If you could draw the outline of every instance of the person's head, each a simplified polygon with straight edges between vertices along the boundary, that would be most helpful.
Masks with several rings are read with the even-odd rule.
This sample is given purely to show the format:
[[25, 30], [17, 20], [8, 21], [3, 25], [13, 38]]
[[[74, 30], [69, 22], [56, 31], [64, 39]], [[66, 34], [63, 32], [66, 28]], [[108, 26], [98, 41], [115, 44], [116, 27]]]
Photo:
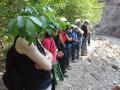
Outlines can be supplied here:
[[68, 23], [67, 25], [67, 19], [63, 17], [64, 18], [60, 18], [60, 28], [58, 29], [63, 30], [65, 30], [68, 26], [67, 27]]
[[68, 21], [66, 25], [66, 30], [71, 29], [71, 25]]
[[89, 25], [89, 20], [85, 20], [84, 23], [85, 25]]
[[81, 23], [81, 20], [80, 19], [76, 19], [75, 22], [78, 27], [80, 27]]
[[77, 32], [77, 30], [78, 26], [74, 25], [72, 32], [73, 30], [73, 32]]
[[59, 29], [57, 29], [53, 31], [53, 37], [57, 36], [59, 31]]
[[45, 37], [48, 38], [52, 37], [52, 31], [48, 30], [45, 32]]

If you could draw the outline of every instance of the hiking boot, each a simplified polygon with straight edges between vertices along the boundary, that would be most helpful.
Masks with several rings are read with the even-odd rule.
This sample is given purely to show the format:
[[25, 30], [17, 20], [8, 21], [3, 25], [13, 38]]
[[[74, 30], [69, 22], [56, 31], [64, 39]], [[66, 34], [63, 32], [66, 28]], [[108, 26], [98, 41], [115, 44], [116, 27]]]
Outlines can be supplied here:
[[80, 60], [80, 57], [76, 57], [77, 60]]
[[71, 66], [67, 66], [66, 69], [71, 70]]
[[68, 76], [65, 72], [63, 75], [64, 77], [68, 77]]
[[77, 63], [74, 59], [72, 62], [73, 63]]
[[81, 54], [81, 56], [87, 56], [87, 54]]

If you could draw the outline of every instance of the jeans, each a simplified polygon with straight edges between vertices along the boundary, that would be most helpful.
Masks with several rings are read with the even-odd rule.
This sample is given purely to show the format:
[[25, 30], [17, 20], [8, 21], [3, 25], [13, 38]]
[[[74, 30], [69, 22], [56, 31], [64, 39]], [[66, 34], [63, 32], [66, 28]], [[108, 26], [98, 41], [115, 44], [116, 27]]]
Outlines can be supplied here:
[[75, 57], [76, 55], [76, 44], [72, 44], [72, 59], [73, 61], [77, 58]]
[[90, 46], [90, 40], [91, 36], [89, 32], [88, 37], [88, 43]]
[[81, 52], [80, 54], [81, 51], [82, 41], [82, 38], [80, 38], [80, 39], [76, 46], [76, 54], [77, 54], [76, 58], [79, 59], [80, 57]]
[[65, 69], [67, 60], [67, 52], [66, 48], [62, 47], [64, 48], [61, 48], [61, 50], [64, 54], [65, 55], [61, 58], [58, 58], [58, 61], [60, 65], [61, 70], [63, 74], [65, 73]]
[[73, 44], [66, 44], [67, 56], [67, 60], [66, 58], [67, 62], [66, 60], [66, 66], [69, 66], [71, 53], [72, 49], [71, 51], [72, 45]]
[[87, 54], [87, 38], [83, 38], [82, 40], [81, 53], [82, 55]]
[[51, 85], [45, 90], [52, 90], [51, 87], [52, 89], [52, 85]]

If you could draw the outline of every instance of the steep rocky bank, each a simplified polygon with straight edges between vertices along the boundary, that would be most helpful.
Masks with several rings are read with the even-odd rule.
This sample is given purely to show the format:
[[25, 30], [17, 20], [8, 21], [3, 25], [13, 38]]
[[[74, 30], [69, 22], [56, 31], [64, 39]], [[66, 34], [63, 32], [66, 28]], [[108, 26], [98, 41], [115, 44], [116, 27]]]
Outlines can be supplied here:
[[102, 20], [100, 22], [95, 28], [96, 33], [100, 35], [114, 36], [115, 37], [120, 38], [120, 0], [103, 0], [101, 1], [105, 1], [106, 4], [104, 8], [103, 13]]

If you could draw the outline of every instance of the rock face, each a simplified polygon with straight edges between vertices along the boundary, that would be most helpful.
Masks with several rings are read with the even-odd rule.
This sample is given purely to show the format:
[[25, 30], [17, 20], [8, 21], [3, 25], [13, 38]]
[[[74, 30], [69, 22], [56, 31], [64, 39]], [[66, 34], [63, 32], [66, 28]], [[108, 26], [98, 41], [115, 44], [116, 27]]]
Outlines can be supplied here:
[[106, 6], [104, 8], [102, 20], [100, 22], [95, 28], [96, 33], [100, 35], [105, 35], [112, 36], [120, 38], [120, 0], [104, 0], [106, 4]]

